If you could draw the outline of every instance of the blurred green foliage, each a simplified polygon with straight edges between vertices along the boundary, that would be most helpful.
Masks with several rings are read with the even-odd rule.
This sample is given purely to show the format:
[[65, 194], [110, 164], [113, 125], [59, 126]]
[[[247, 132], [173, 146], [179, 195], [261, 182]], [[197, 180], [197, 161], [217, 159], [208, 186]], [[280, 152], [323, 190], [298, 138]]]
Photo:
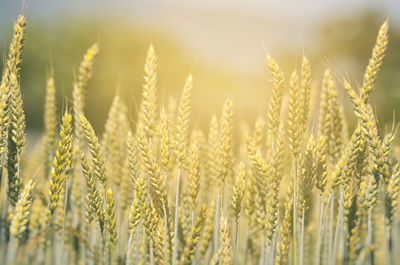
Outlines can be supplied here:
[[[21, 77], [21, 83], [28, 128], [36, 130], [41, 128], [46, 79], [51, 67], [54, 71], [59, 111], [66, 106], [71, 106], [71, 94], [74, 77], [85, 50], [94, 42], [98, 42], [100, 46], [100, 52], [96, 60], [93, 78], [89, 86], [85, 111], [97, 131], [101, 132], [113, 97], [118, 89], [124, 99], [134, 120], [141, 98], [145, 57], [150, 42], [154, 45], [158, 56], [158, 78], [160, 102], [166, 104], [168, 100], [165, 95], [173, 95], [178, 102], [187, 75], [192, 72], [194, 76], [193, 110], [196, 114], [194, 122], [201, 126], [207, 126], [210, 114], [219, 112], [226, 96], [246, 94], [245, 87], [260, 87], [259, 92], [250, 94], [256, 99], [261, 94], [266, 81], [255, 78], [239, 78], [232, 74], [209, 64], [199, 62], [170, 37], [152, 28], [146, 28], [138, 29], [133, 26], [118, 22], [110, 23], [111, 19], [103, 20], [97, 19], [92, 21], [80, 20], [58, 22], [52, 25], [38, 23], [28, 25], [23, 58]], [[10, 38], [3, 38], [2, 50], [6, 50]], [[251, 99], [248, 103], [248, 109], [254, 108]], [[11, 36], [11, 26], [7, 34]]]
[[[194, 78], [193, 105], [194, 121], [198, 126], [205, 127], [208, 123], [210, 114], [218, 113], [226, 97], [232, 97], [235, 104], [235, 110], [240, 119], [254, 120], [256, 116], [265, 114], [269, 88], [268, 74], [251, 76], [226, 70], [213, 64], [200, 60], [186, 50], [168, 34], [153, 28], [145, 28], [126, 23], [120, 20], [107, 18], [87, 20], [71, 18], [71, 20], [61, 20], [52, 24], [35, 22], [28, 26], [21, 78], [28, 129], [40, 129], [42, 125], [43, 106], [46, 76], [49, 72], [50, 66], [54, 69], [59, 110], [66, 106], [70, 106], [71, 93], [74, 76], [85, 50], [94, 42], [98, 42], [100, 46], [100, 53], [95, 65], [95, 72], [88, 93], [86, 109], [87, 114], [97, 131], [102, 131], [110, 104], [118, 88], [126, 103], [134, 120], [140, 100], [143, 81], [143, 68], [147, 47], [151, 41], [155, 47], [158, 55], [159, 93], [161, 100], [166, 103], [165, 95], [173, 95], [178, 101], [186, 76], [192, 71]], [[341, 73], [359, 85], [374, 43], [379, 26], [385, 19], [372, 12], [361, 12], [350, 17], [326, 21], [322, 23], [317, 34], [316, 48], [307, 54], [312, 60], [315, 77], [322, 77], [323, 68], [332, 67], [337, 76]], [[391, 124], [393, 117], [393, 110], [400, 112], [400, 49], [400, 35], [399, 28], [392, 24], [389, 37], [389, 47], [385, 61], [379, 76], [373, 100], [382, 122]], [[287, 76], [299, 60], [299, 55], [292, 51], [284, 50], [276, 56]], [[5, 51], [11, 35], [11, 26], [1, 37], [0, 49]], [[315, 80], [314, 85], [320, 87], [320, 78]]]

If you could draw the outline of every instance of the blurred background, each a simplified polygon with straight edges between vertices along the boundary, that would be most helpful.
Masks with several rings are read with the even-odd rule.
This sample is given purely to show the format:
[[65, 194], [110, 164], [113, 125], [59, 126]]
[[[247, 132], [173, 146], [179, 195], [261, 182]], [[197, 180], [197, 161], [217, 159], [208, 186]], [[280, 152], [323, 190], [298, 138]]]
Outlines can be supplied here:
[[[219, 113], [225, 98], [230, 97], [234, 100], [237, 119], [247, 119], [251, 125], [258, 115], [265, 115], [271, 86], [265, 60], [266, 49], [276, 58], [288, 77], [293, 69], [299, 66], [303, 52], [312, 60], [314, 91], [318, 94], [324, 69], [331, 68], [337, 78], [344, 74], [356, 85], [360, 83], [380, 25], [386, 18], [390, 16], [389, 49], [372, 98], [382, 124], [392, 124], [395, 112], [400, 112], [400, 4], [398, 0], [353, 1], [343, 0], [268, 0], [185, 0], [160, 0], [156, 1], [144, 0], [26, 0], [24, 4], [18, 0], [0, 0], [0, 48], [4, 59], [12, 33], [12, 25], [23, 5], [23, 11], [28, 20], [26, 47], [23, 59], [21, 80], [28, 128], [32, 131], [41, 130], [46, 76], [51, 65], [54, 69], [59, 109], [69, 102], [75, 73], [85, 50], [95, 42], [99, 42], [101, 50], [95, 65], [95, 73], [89, 89], [86, 111], [96, 130], [101, 133], [113, 97], [118, 87], [134, 119], [140, 101], [143, 81], [143, 68], [147, 48], [152, 42], [158, 54], [159, 96], [164, 103], [171, 94], [178, 100], [186, 77], [191, 72], [194, 77], [193, 108], [195, 125], [207, 126], [211, 114]], [[347, 100], [338, 78], [342, 98]]]

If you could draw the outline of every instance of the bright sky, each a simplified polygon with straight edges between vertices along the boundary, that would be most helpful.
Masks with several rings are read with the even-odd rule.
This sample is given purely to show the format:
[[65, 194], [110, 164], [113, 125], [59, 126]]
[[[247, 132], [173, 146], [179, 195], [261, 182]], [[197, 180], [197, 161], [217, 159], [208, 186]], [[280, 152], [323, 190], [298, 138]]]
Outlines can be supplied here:
[[293, 19], [298, 18], [313, 19], [319, 16], [334, 15], [340, 12], [351, 12], [358, 9], [362, 6], [369, 6], [373, 8], [379, 8], [397, 18], [400, 16], [400, 1], [396, 0], [293, 0], [218, 0], [204, 0], [200, 1], [196, 0], [57, 0], [2, 0], [0, 4], [0, 17], [5, 18], [12, 16], [13, 12], [17, 12], [23, 1], [25, 1], [27, 12], [42, 17], [50, 17], [71, 12], [75, 14], [79, 13], [88, 14], [101, 11], [109, 13], [120, 14], [133, 14], [137, 15], [138, 11], [146, 13], [161, 8], [173, 9], [174, 8], [207, 9], [211, 11], [226, 10], [231, 10], [237, 12], [248, 13], [255, 16], [263, 16], [266, 14], [273, 14], [279, 16], [286, 16]]

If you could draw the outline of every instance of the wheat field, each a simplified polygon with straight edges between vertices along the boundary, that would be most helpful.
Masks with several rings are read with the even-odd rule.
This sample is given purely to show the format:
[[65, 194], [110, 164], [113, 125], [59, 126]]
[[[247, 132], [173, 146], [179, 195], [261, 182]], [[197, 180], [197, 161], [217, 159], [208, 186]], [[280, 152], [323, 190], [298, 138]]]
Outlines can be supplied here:
[[[44, 132], [31, 152], [25, 151], [27, 137], [20, 76], [26, 20], [22, 13], [14, 24], [13, 37], [5, 58], [0, 89], [0, 189], [0, 264], [83, 264], [158, 264], [185, 265], [218, 264], [224, 265], [255, 264], [262, 265], [400, 264], [400, 241], [398, 200], [400, 183], [399, 150], [395, 143], [397, 126], [383, 130], [370, 99], [388, 44], [388, 20], [381, 26], [366, 69], [358, 86], [341, 76], [336, 78], [328, 68], [322, 77], [314, 79], [309, 58], [304, 55], [298, 68], [286, 76], [273, 57], [267, 53], [266, 62], [272, 86], [271, 98], [265, 113], [252, 124], [235, 120], [235, 104], [229, 97], [218, 113], [209, 118], [209, 129], [205, 131], [196, 128], [191, 113], [191, 95], [196, 86], [196, 78], [191, 75], [184, 81], [181, 99], [170, 98], [164, 102], [159, 95], [157, 80], [157, 53], [152, 45], [148, 48], [144, 71], [144, 80], [141, 105], [134, 121], [122, 97], [117, 93], [112, 103], [103, 135], [97, 135], [85, 114], [85, 98], [97, 96], [87, 90], [100, 47], [97, 43], [89, 47], [78, 68], [70, 99], [60, 111], [56, 109], [56, 89], [52, 71], [48, 72], [44, 110]], [[348, 118], [339, 95], [341, 89], [348, 94], [357, 122], [348, 127]], [[318, 90], [319, 96], [314, 98], [314, 90]]]

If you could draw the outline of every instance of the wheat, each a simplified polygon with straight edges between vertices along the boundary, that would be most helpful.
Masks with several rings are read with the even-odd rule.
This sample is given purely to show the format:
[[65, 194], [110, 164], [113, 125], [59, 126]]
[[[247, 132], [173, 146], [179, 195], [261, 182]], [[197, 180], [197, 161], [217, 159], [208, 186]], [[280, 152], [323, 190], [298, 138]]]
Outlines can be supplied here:
[[178, 209], [179, 203], [179, 191], [181, 170], [186, 167], [186, 162], [189, 145], [189, 124], [191, 112], [191, 100], [192, 86], [193, 80], [192, 75], [189, 75], [185, 82], [184, 88], [180, 102], [178, 111], [176, 132], [175, 145], [175, 150], [178, 163], [178, 167], [176, 187], [175, 211], [174, 230], [174, 242], [172, 258], [172, 264], [175, 265], [177, 259], [178, 237], [178, 227], [179, 213]]
[[145, 165], [150, 182], [151, 187], [150, 192], [154, 205], [159, 212], [162, 215], [164, 207], [168, 207], [167, 204], [167, 197], [166, 188], [165, 184], [164, 179], [160, 171], [160, 167], [156, 161], [148, 142], [142, 135], [138, 140], [139, 147], [143, 161], [144, 165]]
[[185, 247], [183, 251], [181, 261], [180, 259], [180, 264], [183, 265], [187, 265], [191, 264], [195, 254], [196, 246], [198, 242], [205, 223], [206, 215], [206, 207], [202, 206], [196, 221], [192, 227]]
[[22, 237], [24, 232], [26, 231], [28, 226], [31, 213], [31, 209], [33, 200], [33, 190], [35, 186], [35, 182], [31, 179], [26, 185], [17, 203], [15, 208], [15, 212], [11, 219], [10, 234], [18, 238]]
[[207, 175], [206, 184], [212, 183], [212, 182], [217, 180], [218, 169], [217, 158], [218, 153], [219, 137], [219, 127], [218, 120], [216, 116], [213, 116], [210, 121], [208, 138], [207, 147], [207, 160], [206, 158], [207, 166]]
[[215, 201], [212, 201], [208, 210], [201, 239], [200, 238], [201, 241], [199, 245], [199, 257], [201, 261], [208, 249], [213, 235], [213, 227], [215, 215]]
[[138, 227], [141, 215], [141, 212], [139, 208], [138, 198], [136, 196], [132, 201], [131, 206], [129, 212], [129, 217], [128, 215], [129, 223], [129, 234], [132, 235]]
[[158, 216], [156, 208], [151, 204], [153, 203], [149, 203], [143, 210], [144, 214], [144, 225], [147, 237], [149, 241], [149, 249], [150, 247], [149, 253], [150, 263], [153, 264], [154, 262], [154, 248], [156, 229], [157, 225], [159, 221], [159, 216]]
[[83, 114], [80, 117], [80, 124], [88, 142], [89, 148], [94, 166], [94, 174], [101, 184], [104, 190], [106, 190], [107, 181], [106, 174], [105, 160], [97, 137], [91, 125]]
[[268, 195], [267, 183], [269, 179], [268, 172], [269, 168], [268, 168], [267, 164], [259, 151], [255, 152], [254, 144], [247, 135], [247, 147], [249, 155], [250, 160], [254, 169], [254, 182], [256, 186], [256, 193], [254, 197], [255, 204], [256, 222], [260, 228], [264, 228], [264, 215], [266, 211], [266, 199]]
[[316, 187], [323, 193], [325, 189], [327, 181], [327, 168], [326, 147], [326, 141], [324, 136], [320, 136], [317, 145], [317, 166], [316, 171], [317, 169], [316, 176]]
[[60, 133], [60, 139], [53, 163], [52, 170], [50, 176], [50, 183], [49, 206], [48, 205], [49, 211], [48, 223], [51, 224], [52, 217], [57, 207], [58, 202], [63, 188], [63, 184], [65, 180], [68, 176], [70, 171], [72, 155], [72, 117], [67, 110], [63, 115], [62, 122]]
[[301, 130], [300, 121], [299, 123], [300, 117], [300, 105], [299, 98], [300, 92], [298, 84], [298, 75], [296, 71], [291, 74], [289, 91], [288, 122], [287, 131], [291, 151], [295, 159], [297, 159], [299, 151], [300, 146]]
[[45, 140], [45, 151], [44, 155], [45, 161], [45, 173], [46, 177], [50, 173], [52, 160], [56, 145], [57, 123], [57, 119], [56, 114], [57, 116], [56, 101], [56, 93], [53, 75], [53, 71], [51, 71], [50, 75], [47, 80], [46, 87], [46, 93], [44, 114]]
[[79, 66], [77, 79], [74, 84], [72, 93], [73, 105], [74, 132], [74, 136], [78, 142], [78, 146], [82, 149], [83, 145], [83, 139], [84, 137], [81, 131], [80, 120], [80, 115], [82, 115], [84, 110], [86, 93], [88, 83], [92, 76], [94, 60], [96, 56], [99, 51], [99, 46], [95, 43], [87, 50]]
[[310, 106], [311, 84], [311, 67], [309, 61], [307, 57], [303, 56], [300, 77], [301, 75], [300, 94], [299, 102], [300, 108], [300, 117], [299, 121], [300, 125], [301, 133], [305, 132], [308, 120]]
[[389, 25], [387, 19], [381, 26], [377, 38], [376, 43], [372, 51], [372, 55], [370, 59], [364, 75], [363, 84], [361, 91], [361, 95], [364, 102], [367, 103], [376, 81], [377, 75], [383, 60], [388, 43], [388, 33]]
[[[264, 145], [264, 143], [266, 124], [265, 120], [261, 117], [258, 117], [255, 123], [254, 128], [254, 135], [255, 145], [258, 150], [263, 151], [264, 149], [263, 143]], [[267, 151], [271, 149], [267, 147]], [[271, 136], [271, 134], [267, 134], [270, 136]], [[271, 142], [271, 140], [267, 141], [270, 142]]]
[[292, 218], [293, 212], [292, 210], [293, 206], [293, 201], [292, 196], [288, 196], [288, 200], [285, 205], [285, 211], [283, 220], [280, 229], [281, 237], [281, 241], [278, 247], [279, 252], [278, 253], [275, 264], [287, 264], [288, 262], [288, 255], [290, 246], [291, 234], [292, 236], [293, 216]]
[[342, 134], [343, 130], [343, 121], [341, 115], [341, 110], [335, 87], [335, 83], [329, 70], [326, 70], [324, 75], [321, 96], [320, 108], [319, 123], [319, 136], [323, 135], [325, 139], [326, 145], [326, 152], [336, 163], [339, 157], [341, 150], [343, 138]]
[[[266, 59], [271, 73], [272, 78], [272, 82], [274, 86], [272, 92], [271, 101], [269, 106], [268, 115], [268, 127], [270, 139], [268, 139], [267, 146], [267, 150], [270, 150], [273, 139], [270, 137], [277, 138], [278, 136], [278, 132], [280, 124], [280, 114], [283, 94], [284, 84], [283, 86], [284, 80], [284, 75], [275, 60], [268, 54]], [[257, 144], [257, 139], [256, 142]]]
[[170, 130], [168, 118], [166, 111], [163, 107], [160, 113], [160, 131], [161, 139], [160, 144], [161, 162], [165, 175], [168, 170], [168, 166], [170, 158], [170, 134], [169, 130]]
[[232, 137], [233, 121], [233, 103], [229, 98], [225, 103], [223, 110], [221, 121], [221, 126], [219, 144], [218, 154], [217, 158], [218, 164], [218, 176], [217, 180], [219, 185], [220, 193], [222, 193], [224, 189], [226, 179], [228, 176], [233, 163], [231, 155], [232, 155], [232, 151], [233, 141]]
[[157, 62], [157, 57], [153, 46], [151, 44], [148, 49], [147, 54], [145, 66], [145, 77], [144, 75], [145, 83], [143, 86], [143, 98], [141, 112], [142, 117], [141, 118], [144, 124], [144, 129], [148, 138], [151, 138], [153, 135], [156, 127], [157, 117], [156, 113], [157, 107], [157, 77], [156, 72]]
[[116, 247], [118, 238], [117, 237], [116, 216], [115, 212], [114, 197], [113, 192], [111, 188], [109, 188], [106, 193], [106, 205], [107, 219], [106, 217], [109, 236], [110, 244], [111, 242], [111, 247], [114, 248]]
[[221, 246], [221, 263], [225, 265], [230, 265], [232, 261], [232, 255], [229, 229], [230, 228], [227, 219], [222, 214], [220, 222]]
[[189, 124], [191, 112], [191, 101], [192, 85], [193, 79], [190, 74], [186, 80], [184, 88], [179, 106], [177, 120], [176, 137], [175, 144], [177, 159], [180, 164], [181, 168], [185, 166], [186, 159], [188, 154], [189, 144]]
[[[269, 193], [268, 192], [266, 215], [267, 214], [265, 231], [267, 238], [271, 241], [276, 229], [278, 216], [279, 190], [280, 184], [283, 176], [284, 164], [283, 166], [284, 157], [285, 153], [283, 147], [283, 137], [280, 137], [273, 142], [274, 149], [272, 153], [271, 166], [269, 171], [270, 179], [270, 185], [271, 185]], [[281, 126], [277, 132], [281, 134], [283, 130]]]
[[127, 132], [123, 128], [124, 125], [122, 120], [124, 115], [124, 108], [123, 103], [118, 94], [114, 98], [111, 107], [109, 111], [109, 115], [105, 127], [105, 131], [102, 140], [102, 146], [104, 146], [105, 154], [109, 156], [107, 160], [111, 162], [110, 168], [112, 173], [111, 175], [112, 179], [116, 186], [120, 186], [121, 182], [122, 172], [123, 168], [124, 156], [123, 143], [125, 143], [125, 139]]
[[246, 186], [245, 173], [245, 165], [243, 162], [239, 164], [239, 172], [236, 179], [235, 184], [233, 188], [232, 201], [232, 207], [233, 215], [235, 222], [236, 226], [238, 226], [238, 223], [241, 211], [241, 206], [242, 200], [244, 196]]
[[189, 194], [191, 207], [190, 207], [192, 211], [194, 211], [196, 206], [196, 199], [198, 194], [200, 190], [200, 177], [199, 156], [199, 145], [196, 138], [194, 140], [191, 147], [191, 153], [189, 177]]
[[88, 225], [95, 216], [98, 223], [102, 234], [104, 233], [105, 219], [105, 215], [102, 196], [101, 198], [95, 179], [93, 175], [93, 169], [89, 166], [86, 158], [84, 154], [82, 154], [81, 161], [81, 165], [83, 174], [86, 180], [87, 193], [85, 203], [86, 201], [86, 210], [85, 214], [86, 218], [86, 222]]
[[7, 65], [2, 80], [2, 92], [8, 95], [6, 108], [5, 110], [7, 118], [3, 117], [4, 126], [2, 129], [2, 135], [7, 136], [8, 153], [7, 161], [8, 183], [8, 197], [12, 206], [15, 206], [18, 199], [20, 184], [19, 166], [21, 151], [25, 144], [25, 117], [23, 109], [22, 94], [20, 88], [19, 77], [20, 79], [20, 70], [19, 65], [22, 60], [22, 53], [24, 44], [24, 40], [26, 21], [24, 16], [20, 15], [17, 21], [14, 25], [14, 35], [10, 45], [8, 58], [6, 63]]
[[[373, 104], [370, 99], [388, 43], [388, 21], [382, 25], [360, 88], [356, 89], [348, 81], [336, 82], [329, 69], [323, 75], [318, 114], [312, 107], [311, 98], [314, 83], [309, 58], [303, 56], [300, 68], [293, 71], [288, 82], [288, 95], [285, 95], [284, 73], [269, 53], [266, 59], [271, 78], [271, 97], [266, 117], [260, 116], [254, 121], [239, 121], [240, 134], [236, 135], [232, 100], [226, 99], [220, 118], [212, 114], [207, 134], [193, 122], [191, 108], [193, 79], [191, 75], [187, 77], [179, 104], [171, 97], [158, 102], [157, 93], [156, 55], [152, 44], [147, 51], [143, 97], [133, 131], [130, 125], [128, 109], [118, 91], [113, 99], [102, 139], [98, 138], [84, 111], [86, 94], [98, 48], [97, 43], [88, 49], [79, 67], [72, 91], [73, 115], [66, 109], [58, 125], [53, 72], [47, 77], [43, 136], [32, 152], [21, 153], [25, 144], [25, 121], [20, 84], [20, 67], [26, 19], [21, 14], [16, 23], [0, 86], [0, 174], [7, 173], [1, 193], [0, 251], [4, 258], [0, 264], [182, 264], [223, 264], [227, 265], [252, 264], [298, 265], [313, 264], [395, 264], [398, 250], [398, 205], [400, 185], [399, 154], [395, 129], [384, 134]], [[347, 128], [343, 102], [339, 98], [341, 88], [348, 93], [357, 121]], [[44, 170], [39, 166], [43, 160]]]

